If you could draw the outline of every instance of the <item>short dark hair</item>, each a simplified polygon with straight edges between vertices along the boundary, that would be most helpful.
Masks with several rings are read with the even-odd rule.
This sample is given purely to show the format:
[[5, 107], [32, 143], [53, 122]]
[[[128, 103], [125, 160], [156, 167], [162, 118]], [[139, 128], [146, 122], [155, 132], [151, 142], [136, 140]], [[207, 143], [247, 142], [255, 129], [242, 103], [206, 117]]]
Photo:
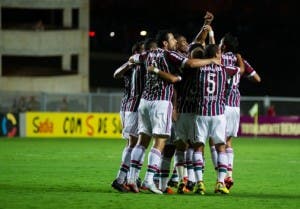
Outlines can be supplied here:
[[230, 32], [226, 33], [223, 37], [223, 43], [226, 47], [226, 51], [230, 51], [234, 53], [237, 53], [238, 48], [239, 44], [237, 37], [233, 36]]
[[155, 46], [156, 44], [157, 46], [156, 40], [153, 38], [147, 38], [144, 42], [144, 44], [145, 50], [149, 50]]
[[200, 47], [201, 48], [204, 50], [204, 48], [202, 44], [200, 43], [192, 43], [189, 47], [188, 51], [189, 53], [196, 48]]
[[132, 47], [132, 54], [136, 53], [140, 53], [142, 49], [142, 47], [144, 43], [143, 41], [139, 41], [135, 43]]
[[190, 53], [191, 58], [203, 58], [204, 56], [204, 48], [202, 44], [198, 43], [194, 43], [190, 45], [188, 51], [189, 55]]
[[174, 37], [177, 41], [178, 38], [182, 37], [186, 38], [183, 34], [177, 33], [176, 34], [175, 32]]
[[168, 38], [169, 33], [172, 33], [168, 30], [162, 30], [158, 31], [158, 32], [156, 36], [156, 40], [157, 44], [159, 47], [163, 47], [163, 41], [168, 41], [169, 36]]
[[208, 44], [205, 49], [205, 57], [207, 58], [211, 58], [215, 57], [218, 51], [219, 47], [218, 45], [214, 44]]

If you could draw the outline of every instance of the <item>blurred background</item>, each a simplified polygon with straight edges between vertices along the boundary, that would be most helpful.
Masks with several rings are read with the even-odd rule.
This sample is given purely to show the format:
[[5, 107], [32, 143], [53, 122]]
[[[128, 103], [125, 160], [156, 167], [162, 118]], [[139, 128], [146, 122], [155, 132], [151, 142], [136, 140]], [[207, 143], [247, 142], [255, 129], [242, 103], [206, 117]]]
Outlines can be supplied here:
[[[263, 81], [260, 85], [254, 85], [245, 79], [241, 83], [240, 88], [242, 95], [300, 96], [299, 90], [299, 76], [294, 76], [296, 63], [299, 53], [295, 48], [298, 36], [295, 29], [300, 26], [297, 16], [296, 6], [291, 1], [257, 0], [187, 0], [183, 1], [175, 0], [130, 1], [114, 0], [103, 0], [101, 1], [91, 0], [90, 30], [95, 31], [96, 36], [90, 39], [90, 45], [91, 53], [106, 53], [125, 54], [130, 55], [130, 48], [135, 41], [144, 39], [139, 32], [143, 30], [147, 31], [147, 36], [154, 36], [159, 29], [169, 29], [181, 33], [187, 37], [188, 41], [192, 41], [200, 29], [203, 23], [203, 17], [206, 11], [210, 11], [216, 16], [212, 24], [215, 34], [217, 43], [226, 32], [230, 32], [238, 37], [240, 44], [240, 51], [244, 57], [248, 60], [262, 77]], [[115, 68], [119, 66], [126, 59], [121, 59], [119, 63], [114, 58], [108, 59], [104, 55], [95, 60], [91, 58], [91, 73], [92, 77], [100, 77], [104, 73], [109, 72], [108, 80], [110, 76]], [[121, 84], [117, 81], [105, 82], [98, 79], [91, 79], [91, 86], [117, 86]], [[101, 69], [100, 65], [105, 66], [105, 72]], [[110, 36], [113, 31], [114, 36]]]
[[[176, 33], [182, 33], [190, 43], [202, 27], [204, 14], [208, 11], [214, 13], [214, 19], [212, 24], [217, 44], [225, 33], [230, 32], [238, 37], [240, 45], [239, 51], [250, 63], [262, 78], [262, 83], [254, 84], [246, 79], [241, 80], [240, 89], [245, 112], [255, 101], [259, 101], [265, 113], [273, 103], [281, 114], [295, 114], [299, 112], [299, 78], [297, 58], [299, 57], [298, 42], [298, 34], [297, 7], [293, 1], [249, 0], [187, 0], [183, 1], [175, 0], [129, 1], [111, 0], [0, 0], [1, 11], [0, 50], [1, 59], [0, 72], [0, 84], [1, 112], [12, 111], [23, 104], [32, 103], [40, 106], [33, 108], [45, 111], [69, 110], [74, 111], [107, 111], [118, 112], [123, 86], [122, 80], [117, 80], [112, 77], [114, 70], [130, 58], [132, 45], [137, 41], [144, 40], [149, 37], [154, 37], [159, 29], [169, 29]], [[69, 108], [64, 108], [68, 102]], [[22, 107], [17, 109], [22, 112]]]

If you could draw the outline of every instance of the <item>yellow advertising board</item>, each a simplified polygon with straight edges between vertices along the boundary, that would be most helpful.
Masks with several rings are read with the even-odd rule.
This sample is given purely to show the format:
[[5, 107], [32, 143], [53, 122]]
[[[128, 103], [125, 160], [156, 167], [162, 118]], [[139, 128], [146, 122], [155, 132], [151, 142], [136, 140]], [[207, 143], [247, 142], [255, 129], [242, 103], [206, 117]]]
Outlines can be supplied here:
[[122, 128], [120, 117], [119, 113], [86, 113], [64, 112], [27, 112], [25, 117], [26, 125], [25, 135], [29, 137], [82, 137], [113, 138], [121, 138]]

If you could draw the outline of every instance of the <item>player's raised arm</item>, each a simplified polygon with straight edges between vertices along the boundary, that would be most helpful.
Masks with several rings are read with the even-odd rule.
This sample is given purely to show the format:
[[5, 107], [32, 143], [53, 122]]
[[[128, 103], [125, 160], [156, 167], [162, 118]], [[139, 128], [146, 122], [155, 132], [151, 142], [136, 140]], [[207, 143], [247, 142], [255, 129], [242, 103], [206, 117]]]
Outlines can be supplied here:
[[200, 30], [199, 32], [194, 39], [193, 42], [198, 43], [202, 43], [200, 44], [205, 45], [205, 41], [208, 34], [209, 34], [209, 30], [206, 29], [208, 28], [204, 26], [208, 25], [212, 25], [211, 24], [214, 18], [213, 14], [207, 11], [204, 17], [204, 22], [203, 26]]

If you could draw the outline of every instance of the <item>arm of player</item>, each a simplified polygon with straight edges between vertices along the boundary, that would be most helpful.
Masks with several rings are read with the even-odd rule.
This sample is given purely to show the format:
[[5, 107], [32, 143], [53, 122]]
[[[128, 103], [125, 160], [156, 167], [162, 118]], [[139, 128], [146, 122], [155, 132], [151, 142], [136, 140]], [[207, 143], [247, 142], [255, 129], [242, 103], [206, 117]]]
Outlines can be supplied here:
[[215, 58], [201, 59], [187, 59], [184, 63], [184, 68], [194, 68], [201, 67], [206, 65], [213, 64], [221, 65], [221, 59], [217, 57], [213, 57]]
[[175, 83], [180, 81], [182, 80], [181, 76], [177, 76], [170, 73], [165, 72], [153, 66], [149, 66], [147, 69], [148, 72], [157, 74], [159, 77], [171, 83]]
[[209, 44], [215, 44], [214, 32], [211, 26], [209, 25], [204, 26], [207, 28], [209, 36]]
[[253, 72], [256, 72], [252, 75], [249, 75], [248, 79], [253, 82], [258, 83], [262, 82], [261, 81], [261, 78], [257, 72], [255, 71]]
[[236, 54], [237, 60], [237, 65], [240, 69], [240, 74], [243, 75], [245, 71], [245, 67], [244, 62], [242, 56], [238, 53]]
[[260, 83], [261, 82], [261, 78], [260, 76], [253, 68], [249, 63], [247, 60], [243, 59], [245, 67], [245, 73], [250, 81], [257, 83]]
[[131, 67], [132, 65], [133, 64], [128, 61], [122, 65], [118, 68], [116, 69], [113, 75], [114, 78], [117, 79], [122, 78], [125, 72], [127, 72]]
[[210, 25], [214, 18], [213, 14], [207, 11], [205, 16], [204, 17], [204, 22], [203, 26], [199, 32], [194, 39], [193, 42], [203, 44], [201, 45], [205, 45], [205, 41], [207, 36], [209, 32], [207, 29], [206, 25]]
[[174, 122], [178, 120], [179, 114], [177, 111], [177, 92], [175, 87], [174, 90], [172, 98], [173, 109], [172, 112], [172, 121]]

